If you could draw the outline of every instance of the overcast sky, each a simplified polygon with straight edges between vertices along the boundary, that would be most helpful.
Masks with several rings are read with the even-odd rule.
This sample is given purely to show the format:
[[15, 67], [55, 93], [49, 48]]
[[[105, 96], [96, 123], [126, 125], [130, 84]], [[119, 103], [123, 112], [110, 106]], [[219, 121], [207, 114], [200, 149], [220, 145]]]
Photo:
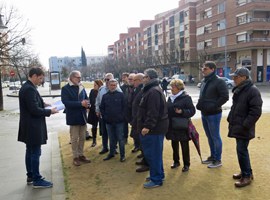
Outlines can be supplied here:
[[48, 67], [48, 59], [52, 56], [80, 56], [81, 47], [83, 47], [87, 56], [96, 55], [107, 55], [107, 46], [114, 43], [119, 37], [119, 33], [126, 33], [128, 27], [139, 27], [140, 20], [148, 19], [152, 20], [156, 14], [178, 7], [178, 0], [90, 0], [5, 0], [6, 5], [12, 5], [17, 8], [20, 14], [24, 16], [25, 20], [29, 19], [29, 25], [32, 29], [31, 36], [35, 51], [39, 56], [42, 63], [45, 67]]

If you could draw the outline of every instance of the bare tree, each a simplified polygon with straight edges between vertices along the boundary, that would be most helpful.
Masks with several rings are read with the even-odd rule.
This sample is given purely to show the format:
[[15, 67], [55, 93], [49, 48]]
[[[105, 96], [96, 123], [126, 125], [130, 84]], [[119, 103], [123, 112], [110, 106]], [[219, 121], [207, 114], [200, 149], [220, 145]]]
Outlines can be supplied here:
[[9, 68], [12, 66], [11, 62], [11, 58], [13, 58], [13, 62], [16, 58], [18, 58], [23, 48], [22, 46], [26, 44], [26, 41], [29, 41], [30, 36], [29, 34], [31, 30], [28, 26], [28, 23], [24, 19], [19, 13], [17, 9], [16, 10], [13, 6], [9, 7], [5, 6], [7, 5], [0, 5], [0, 13], [3, 17], [3, 25], [7, 27], [7, 28], [0, 36], [0, 73], [1, 71], [0, 80], [0, 111], [3, 110], [3, 103], [2, 78], [2, 72], [4, 68]]

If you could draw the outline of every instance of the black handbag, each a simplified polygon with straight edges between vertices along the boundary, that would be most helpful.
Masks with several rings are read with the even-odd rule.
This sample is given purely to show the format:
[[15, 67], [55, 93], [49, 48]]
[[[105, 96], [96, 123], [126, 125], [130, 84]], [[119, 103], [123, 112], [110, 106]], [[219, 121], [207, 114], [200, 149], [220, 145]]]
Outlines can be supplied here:
[[175, 130], [188, 130], [189, 126], [190, 119], [188, 118], [172, 117], [171, 121], [172, 129]]

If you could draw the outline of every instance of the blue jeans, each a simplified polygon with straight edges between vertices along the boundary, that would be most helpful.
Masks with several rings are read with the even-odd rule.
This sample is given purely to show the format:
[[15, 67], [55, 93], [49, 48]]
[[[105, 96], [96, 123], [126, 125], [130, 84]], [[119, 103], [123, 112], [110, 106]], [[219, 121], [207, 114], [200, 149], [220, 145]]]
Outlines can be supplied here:
[[108, 135], [106, 127], [106, 125], [105, 121], [101, 118], [99, 122], [101, 133], [102, 138], [102, 142], [103, 150], [108, 150]]
[[112, 156], [116, 154], [115, 153], [117, 142], [119, 142], [120, 156], [121, 158], [125, 157], [125, 141], [123, 129], [124, 125], [124, 123], [117, 123], [115, 124], [106, 124], [106, 126], [109, 138], [110, 143], [110, 153], [108, 153]]
[[221, 161], [222, 147], [222, 142], [220, 134], [220, 124], [222, 113], [218, 113], [220, 114], [210, 115], [208, 115], [206, 116], [202, 114], [202, 121], [205, 132], [208, 139], [209, 147], [210, 145], [211, 156], [214, 160]]
[[237, 152], [238, 160], [241, 171], [242, 177], [250, 177], [252, 175], [252, 171], [251, 167], [249, 154], [248, 150], [249, 140], [241, 139], [236, 139], [236, 144], [237, 144], [236, 148]]
[[163, 159], [163, 155], [162, 157], [163, 151], [163, 147], [164, 135], [162, 134], [153, 135], [149, 135], [141, 136], [141, 143], [145, 159], [149, 165], [150, 171], [150, 180], [156, 184], [161, 185], [162, 183], [162, 179], [164, 179], [165, 175], [164, 176]]
[[34, 179], [33, 180], [33, 181], [37, 181], [37, 180], [41, 179], [42, 176], [40, 175], [39, 168], [41, 152], [41, 145], [26, 145], [25, 163], [26, 167], [27, 175], [26, 173], [27, 177]]

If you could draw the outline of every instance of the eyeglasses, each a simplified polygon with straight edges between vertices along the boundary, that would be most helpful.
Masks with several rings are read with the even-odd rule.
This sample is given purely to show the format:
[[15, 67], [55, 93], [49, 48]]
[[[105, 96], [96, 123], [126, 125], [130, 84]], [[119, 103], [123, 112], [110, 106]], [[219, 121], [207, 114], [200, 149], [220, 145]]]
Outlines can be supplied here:
[[108, 81], [111, 79], [106, 78], [103, 80]]
[[74, 78], [81, 79], [81, 77], [74, 76]]

